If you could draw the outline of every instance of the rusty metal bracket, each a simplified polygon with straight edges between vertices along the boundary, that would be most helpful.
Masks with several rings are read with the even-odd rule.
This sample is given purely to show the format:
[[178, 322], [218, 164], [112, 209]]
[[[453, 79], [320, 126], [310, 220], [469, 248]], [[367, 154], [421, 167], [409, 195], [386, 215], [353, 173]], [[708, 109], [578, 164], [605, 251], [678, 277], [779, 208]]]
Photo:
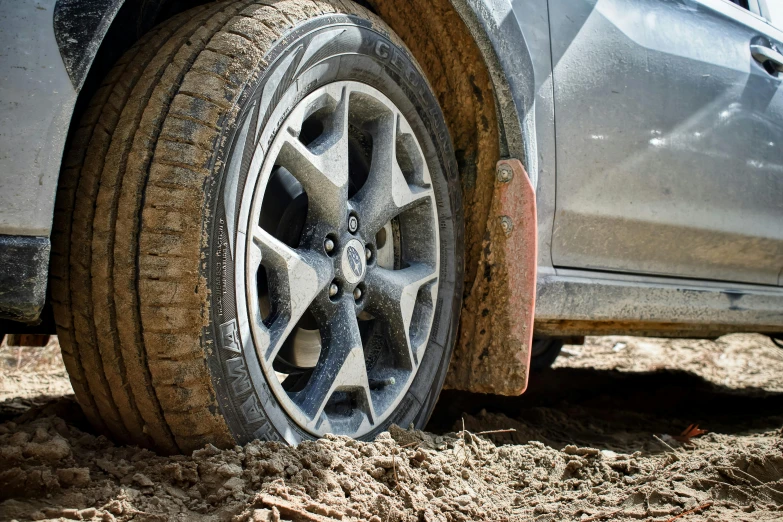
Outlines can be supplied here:
[[535, 191], [521, 162], [515, 158], [497, 162], [495, 183], [478, 272], [469, 294], [465, 300], [460, 321], [460, 333], [446, 380], [446, 388], [505, 395], [520, 395], [527, 388], [535, 306], [537, 263], [537, 221]]

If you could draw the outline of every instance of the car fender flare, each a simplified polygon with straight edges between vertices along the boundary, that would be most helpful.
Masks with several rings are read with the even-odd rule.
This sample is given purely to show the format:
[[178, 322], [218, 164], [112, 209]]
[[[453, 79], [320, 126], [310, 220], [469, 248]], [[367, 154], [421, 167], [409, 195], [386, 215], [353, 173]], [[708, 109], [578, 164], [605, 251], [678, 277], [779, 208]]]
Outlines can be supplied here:
[[450, 0], [452, 5], [463, 20], [480, 50], [491, 77], [496, 98], [496, 105], [501, 127], [501, 137], [505, 143], [501, 147], [501, 156], [520, 159], [535, 181], [536, 163], [536, 140], [533, 128], [535, 106], [534, 69], [529, 47], [509, 0]]
[[112, 22], [126, 0], [93, 0], [86, 2], [79, 0], [58, 0], [54, 8], [53, 25], [56, 40], [67, 72], [76, 91], [80, 91], [86, 77]]

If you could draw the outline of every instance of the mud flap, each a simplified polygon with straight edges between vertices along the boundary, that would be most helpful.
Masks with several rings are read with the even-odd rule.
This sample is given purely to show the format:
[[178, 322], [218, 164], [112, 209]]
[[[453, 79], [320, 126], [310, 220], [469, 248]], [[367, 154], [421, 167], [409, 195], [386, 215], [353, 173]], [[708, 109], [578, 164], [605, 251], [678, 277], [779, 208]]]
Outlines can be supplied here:
[[537, 265], [537, 219], [534, 189], [521, 162], [515, 159], [500, 160], [496, 167], [496, 178], [477, 276], [464, 302], [460, 323], [460, 333], [445, 383], [446, 388], [504, 395], [519, 395], [525, 391], [528, 380], [535, 305]]

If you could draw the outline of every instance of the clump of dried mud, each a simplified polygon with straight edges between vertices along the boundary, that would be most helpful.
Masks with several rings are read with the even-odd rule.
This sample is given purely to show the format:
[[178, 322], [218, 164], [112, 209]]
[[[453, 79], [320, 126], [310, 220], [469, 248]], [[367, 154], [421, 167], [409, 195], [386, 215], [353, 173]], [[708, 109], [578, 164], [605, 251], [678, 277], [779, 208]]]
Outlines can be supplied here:
[[[446, 392], [430, 426], [441, 434], [393, 428], [370, 444], [332, 436], [294, 448], [262, 441], [224, 451], [208, 446], [187, 456], [161, 457], [140, 448], [118, 446], [91, 432], [72, 397], [7, 400], [0, 405], [0, 519], [302, 521], [437, 521], [500, 520], [574, 521], [623, 520], [681, 521], [783, 520], [783, 395], [754, 388], [727, 388], [687, 373], [643, 371], [634, 375], [608, 370], [561, 368], [536, 376], [528, 397], [501, 399]], [[692, 421], [712, 431], [684, 444], [676, 437]], [[678, 399], [685, 389], [690, 397]]]

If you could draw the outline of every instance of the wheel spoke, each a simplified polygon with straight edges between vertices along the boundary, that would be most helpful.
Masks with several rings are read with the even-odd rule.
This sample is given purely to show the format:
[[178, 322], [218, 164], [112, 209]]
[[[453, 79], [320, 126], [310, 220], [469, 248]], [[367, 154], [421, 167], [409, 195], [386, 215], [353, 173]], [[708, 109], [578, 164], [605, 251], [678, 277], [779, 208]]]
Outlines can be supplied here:
[[325, 222], [338, 229], [342, 228], [347, 216], [346, 206], [348, 194], [349, 171], [348, 166], [348, 93], [346, 88], [334, 93], [339, 100], [326, 124], [324, 133], [307, 147], [299, 138], [306, 113], [303, 106], [289, 117], [287, 127], [281, 131], [281, 144], [276, 163], [289, 170], [302, 185], [308, 196], [308, 204], [311, 214], [311, 220]]
[[339, 310], [330, 322], [329, 326], [325, 328], [322, 354], [307, 384], [303, 390], [292, 395], [292, 400], [302, 411], [313, 424], [317, 423], [328, 401], [336, 391], [349, 391], [356, 394], [357, 402], [371, 424], [375, 424], [376, 419], [371, 397], [361, 338], [353, 303], [348, 298], [339, 302]]
[[[285, 340], [319, 292], [323, 290], [333, 277], [333, 265], [325, 256], [306, 250], [296, 250], [286, 245], [261, 228], [256, 226], [253, 232], [253, 243], [258, 250], [251, 258], [256, 263], [251, 269], [255, 271], [260, 263], [269, 270], [270, 276], [280, 293], [280, 308], [271, 325], [267, 328], [263, 324], [259, 325], [269, 333], [269, 343], [264, 352], [264, 359], [268, 362], [273, 360]], [[260, 322], [260, 310], [256, 310], [256, 321]]]
[[429, 175], [423, 159], [419, 157], [418, 167], [421, 171], [415, 176], [421, 185], [409, 183], [401, 168], [396, 156], [397, 136], [401, 131], [410, 130], [397, 113], [390, 113], [378, 119], [373, 139], [373, 150], [370, 170], [367, 181], [351, 202], [360, 216], [366, 240], [372, 237], [391, 219], [425, 199], [432, 196], [433, 192], [429, 184]]
[[367, 311], [380, 320], [386, 323], [389, 328], [390, 341], [401, 363], [406, 366], [408, 370], [413, 370], [418, 364], [417, 350], [419, 346], [413, 346], [411, 340], [411, 325], [418, 294], [421, 287], [435, 280], [437, 276], [436, 271], [428, 264], [419, 263], [400, 270], [393, 270], [377, 267], [367, 274], [367, 284], [370, 291]]

